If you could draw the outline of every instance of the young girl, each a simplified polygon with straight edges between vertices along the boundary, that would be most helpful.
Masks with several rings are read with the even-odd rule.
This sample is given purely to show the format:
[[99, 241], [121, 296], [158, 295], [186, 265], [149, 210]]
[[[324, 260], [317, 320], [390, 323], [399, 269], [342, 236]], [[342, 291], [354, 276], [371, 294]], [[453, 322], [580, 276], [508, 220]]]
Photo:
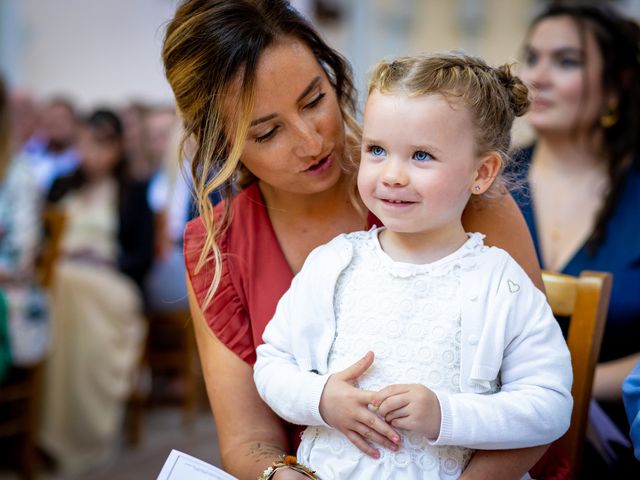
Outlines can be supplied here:
[[[283, 298], [265, 332], [255, 368], [255, 380], [260, 395], [278, 414], [290, 422], [307, 425], [297, 456], [324, 480], [336, 478], [459, 478], [474, 449], [518, 448], [550, 443], [568, 429], [572, 405], [570, 354], [544, 296], [505, 250], [483, 246], [483, 234], [464, 232], [460, 217], [470, 198], [505, 186], [497, 180], [506, 158], [513, 118], [527, 110], [527, 89], [505, 66], [494, 70], [479, 59], [459, 54], [402, 58], [381, 63], [374, 69], [366, 107], [358, 187], [364, 203], [386, 226], [340, 236], [313, 251]], [[341, 395], [335, 374], [364, 355], [361, 370], [369, 369], [358, 381], [362, 393], [356, 399]], [[357, 447], [357, 434], [379, 444], [392, 442], [392, 448], [366, 456]]]

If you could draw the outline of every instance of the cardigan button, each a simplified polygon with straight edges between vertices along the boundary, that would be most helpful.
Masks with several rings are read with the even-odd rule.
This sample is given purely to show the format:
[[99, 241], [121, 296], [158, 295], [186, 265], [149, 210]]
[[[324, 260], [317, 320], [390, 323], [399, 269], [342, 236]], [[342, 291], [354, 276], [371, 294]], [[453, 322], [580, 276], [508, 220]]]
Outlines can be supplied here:
[[468, 343], [471, 345], [475, 345], [478, 343], [479, 339], [477, 335], [473, 334], [470, 334], [468, 338]]
[[470, 299], [473, 303], [474, 302], [478, 300], [478, 295], [475, 295], [475, 294], [471, 296]]

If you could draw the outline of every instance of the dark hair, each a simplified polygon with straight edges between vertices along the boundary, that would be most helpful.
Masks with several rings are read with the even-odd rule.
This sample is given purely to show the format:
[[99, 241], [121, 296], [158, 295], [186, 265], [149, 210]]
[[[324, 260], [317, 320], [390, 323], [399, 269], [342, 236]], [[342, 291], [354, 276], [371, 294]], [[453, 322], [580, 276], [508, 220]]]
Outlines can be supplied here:
[[[359, 131], [355, 119], [355, 97], [350, 68], [345, 59], [325, 43], [310, 24], [286, 0], [186, 0], [181, 3], [167, 29], [163, 47], [163, 58], [167, 79], [173, 90], [183, 121], [186, 138], [191, 136], [197, 141], [192, 163], [193, 184], [201, 217], [208, 234], [196, 270], [197, 272], [212, 255], [216, 267], [220, 266], [220, 253], [216, 241], [228, 220], [230, 202], [225, 202], [226, 209], [219, 219], [214, 217], [209, 196], [222, 187], [224, 198], [229, 198], [236, 189], [245, 185], [246, 173], [239, 161], [249, 125], [254, 96], [257, 66], [263, 52], [280, 41], [296, 39], [309, 48], [327, 75], [335, 91], [345, 121], [351, 130]], [[228, 118], [224, 109], [224, 101], [236, 80], [241, 82], [233, 118]], [[207, 304], [218, 284], [218, 277], [214, 277]], [[358, 140], [349, 143], [355, 153], [358, 148]], [[215, 268], [217, 276], [221, 269]]]
[[[640, 27], [633, 21], [624, 17], [609, 5], [574, 2], [554, 2], [532, 21], [530, 31], [540, 22], [548, 18], [567, 16], [575, 22], [584, 45], [586, 32], [592, 32], [603, 60], [602, 77], [602, 88], [605, 93], [613, 92], [617, 95], [618, 121], [608, 128], [604, 128], [598, 123], [592, 126], [594, 130], [602, 129], [603, 139], [603, 154], [607, 160], [607, 169], [609, 177], [609, 189], [605, 196], [602, 208], [598, 213], [593, 231], [587, 243], [590, 252], [594, 253], [604, 240], [606, 223], [613, 213], [628, 171], [637, 160], [635, 156], [638, 151], [640, 144]], [[590, 92], [584, 92], [585, 98]]]
[[[123, 143], [123, 137], [124, 131], [122, 123], [117, 114], [110, 110], [106, 109], [97, 109], [81, 121], [81, 126], [88, 128], [102, 141], [108, 142]], [[60, 179], [54, 183], [47, 197], [48, 201], [54, 203], [58, 201], [68, 193], [78, 189], [85, 185], [89, 181], [81, 166], [69, 175]], [[129, 178], [127, 170], [127, 161], [124, 151], [112, 169], [112, 174], [118, 184], [119, 196], [119, 202], [122, 204]]]

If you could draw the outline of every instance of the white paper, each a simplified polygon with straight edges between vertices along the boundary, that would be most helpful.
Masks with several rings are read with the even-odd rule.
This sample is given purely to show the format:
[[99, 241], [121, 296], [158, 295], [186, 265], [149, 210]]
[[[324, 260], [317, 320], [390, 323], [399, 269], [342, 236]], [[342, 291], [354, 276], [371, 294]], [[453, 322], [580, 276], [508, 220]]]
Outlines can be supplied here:
[[232, 476], [218, 468], [194, 457], [174, 449], [168, 457], [157, 479], [158, 480], [237, 480], [237, 478]]

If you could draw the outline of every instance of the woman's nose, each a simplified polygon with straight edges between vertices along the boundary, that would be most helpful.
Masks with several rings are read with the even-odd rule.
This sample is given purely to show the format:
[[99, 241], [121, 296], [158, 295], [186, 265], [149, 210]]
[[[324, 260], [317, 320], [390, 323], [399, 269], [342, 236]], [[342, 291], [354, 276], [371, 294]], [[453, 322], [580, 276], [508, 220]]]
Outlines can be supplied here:
[[297, 143], [294, 152], [298, 157], [316, 157], [322, 153], [323, 147], [323, 138], [314, 121], [302, 119], [295, 127], [297, 135]]
[[532, 89], [539, 89], [544, 88], [548, 85], [550, 80], [548, 63], [543, 61], [538, 61], [535, 65], [529, 66], [523, 71], [522, 78], [524, 83]]

